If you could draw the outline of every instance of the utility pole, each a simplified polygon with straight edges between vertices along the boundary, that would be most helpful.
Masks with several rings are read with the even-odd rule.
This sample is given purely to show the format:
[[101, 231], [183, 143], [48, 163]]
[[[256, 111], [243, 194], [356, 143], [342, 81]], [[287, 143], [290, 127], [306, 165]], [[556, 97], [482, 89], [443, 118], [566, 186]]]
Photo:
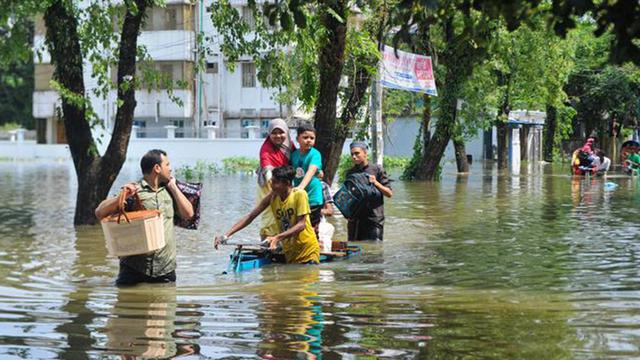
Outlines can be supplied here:
[[383, 124], [382, 123], [382, 100], [383, 90], [381, 84], [381, 79], [383, 68], [383, 61], [379, 60], [378, 69], [375, 80], [372, 84], [371, 99], [371, 115], [370, 128], [372, 147], [372, 159], [376, 164], [381, 166], [383, 165], [384, 149]]

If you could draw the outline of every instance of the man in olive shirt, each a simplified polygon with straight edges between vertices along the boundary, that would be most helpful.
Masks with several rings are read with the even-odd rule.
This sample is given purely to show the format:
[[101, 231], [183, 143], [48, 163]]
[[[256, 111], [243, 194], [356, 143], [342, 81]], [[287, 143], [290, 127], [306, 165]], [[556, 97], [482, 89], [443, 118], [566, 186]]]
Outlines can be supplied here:
[[[142, 181], [127, 184], [123, 187], [138, 195], [144, 209], [159, 209], [163, 215], [163, 225], [166, 245], [162, 248], [146, 254], [120, 257], [120, 268], [116, 285], [131, 285], [142, 282], [156, 283], [171, 282], [176, 281], [176, 244], [174, 233], [174, 210], [177, 210], [177, 215], [184, 219], [192, 218], [194, 214], [192, 205], [177, 187], [175, 179], [171, 175], [171, 167], [165, 151], [156, 149], [148, 151], [142, 158], [140, 164], [143, 175]], [[118, 208], [118, 196], [102, 201], [95, 211], [96, 218], [101, 219], [116, 212]], [[128, 208], [134, 204], [127, 204]]]

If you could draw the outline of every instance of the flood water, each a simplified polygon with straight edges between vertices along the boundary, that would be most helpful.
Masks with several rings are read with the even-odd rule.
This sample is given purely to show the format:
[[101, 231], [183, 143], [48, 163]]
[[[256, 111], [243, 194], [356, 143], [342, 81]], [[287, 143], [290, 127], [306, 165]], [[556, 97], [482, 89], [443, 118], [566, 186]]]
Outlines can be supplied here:
[[[386, 205], [385, 242], [363, 244], [364, 255], [346, 261], [316, 266], [277, 265], [238, 275], [223, 275], [231, 248], [214, 251], [211, 240], [251, 208], [254, 202], [256, 178], [246, 175], [218, 176], [205, 179], [201, 228], [197, 231], [178, 230], [178, 282], [174, 285], [146, 285], [119, 289], [113, 286], [118, 260], [107, 255], [100, 226], [74, 228], [72, 223], [76, 184], [74, 171], [68, 163], [2, 162], [0, 172], [0, 358], [164, 358], [180, 356], [187, 358], [291, 358], [357, 359], [390, 358], [575, 359], [631, 359], [640, 357], [640, 189], [637, 179], [620, 176], [573, 180], [566, 169], [537, 166], [523, 169], [521, 175], [500, 175], [475, 163], [470, 176], [458, 177], [447, 167], [442, 183], [393, 182], [394, 196]], [[139, 177], [136, 164], [127, 164], [115, 186]], [[347, 238], [344, 218], [334, 217], [338, 240]], [[254, 225], [235, 238], [252, 240], [258, 229]]]

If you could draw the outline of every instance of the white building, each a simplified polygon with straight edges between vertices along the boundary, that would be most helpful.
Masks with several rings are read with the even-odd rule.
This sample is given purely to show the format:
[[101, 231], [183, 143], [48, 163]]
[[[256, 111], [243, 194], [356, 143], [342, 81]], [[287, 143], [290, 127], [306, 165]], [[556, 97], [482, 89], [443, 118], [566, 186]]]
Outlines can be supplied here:
[[[166, 91], [143, 89], [136, 91], [137, 104], [134, 115], [134, 136], [152, 138], [180, 137], [209, 137], [250, 138], [265, 135], [268, 122], [275, 117], [292, 118], [297, 110], [281, 106], [274, 99], [279, 89], [263, 88], [256, 77], [256, 67], [250, 58], [241, 59], [232, 73], [220, 52], [218, 37], [206, 9], [211, 5], [212, 1], [167, 0], [164, 8], [149, 9], [147, 21], [138, 43], [145, 46], [157, 69], [175, 81], [180, 80], [188, 82], [186, 89], [174, 89], [173, 94], [182, 101], [183, 107], [172, 101]], [[35, 64], [35, 90], [33, 94], [33, 115], [36, 121], [38, 143], [66, 143], [63, 124], [57, 115], [60, 102], [58, 94], [49, 85], [53, 72], [49, 54], [42, 50], [41, 61]], [[107, 99], [92, 97], [92, 102], [98, 115], [103, 121], [108, 136], [113, 125], [116, 112], [116, 91], [112, 90]], [[208, 49], [205, 61], [205, 69], [201, 72], [195, 72], [196, 54], [196, 36], [199, 31], [215, 41], [206, 44]], [[44, 44], [45, 32], [44, 23], [41, 16], [36, 22], [34, 42], [36, 50]], [[246, 1], [231, 0], [233, 4], [249, 23], [253, 20]], [[85, 66], [85, 87], [87, 91], [97, 86], [96, 80], [91, 79], [91, 68], [88, 62]]]

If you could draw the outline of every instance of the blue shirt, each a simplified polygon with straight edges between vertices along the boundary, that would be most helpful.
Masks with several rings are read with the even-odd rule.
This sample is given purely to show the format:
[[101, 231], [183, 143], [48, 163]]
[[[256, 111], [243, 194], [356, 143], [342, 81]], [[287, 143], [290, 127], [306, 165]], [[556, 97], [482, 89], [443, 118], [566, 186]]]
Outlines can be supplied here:
[[[296, 173], [293, 183], [295, 187], [300, 184], [310, 166], [313, 165], [317, 166], [318, 171], [322, 169], [322, 160], [320, 152], [316, 149], [312, 147], [306, 154], [301, 154], [300, 150], [296, 149], [291, 155], [291, 163]], [[310, 207], [320, 206], [324, 204], [321, 181], [314, 175], [305, 189], [308, 195]]]

